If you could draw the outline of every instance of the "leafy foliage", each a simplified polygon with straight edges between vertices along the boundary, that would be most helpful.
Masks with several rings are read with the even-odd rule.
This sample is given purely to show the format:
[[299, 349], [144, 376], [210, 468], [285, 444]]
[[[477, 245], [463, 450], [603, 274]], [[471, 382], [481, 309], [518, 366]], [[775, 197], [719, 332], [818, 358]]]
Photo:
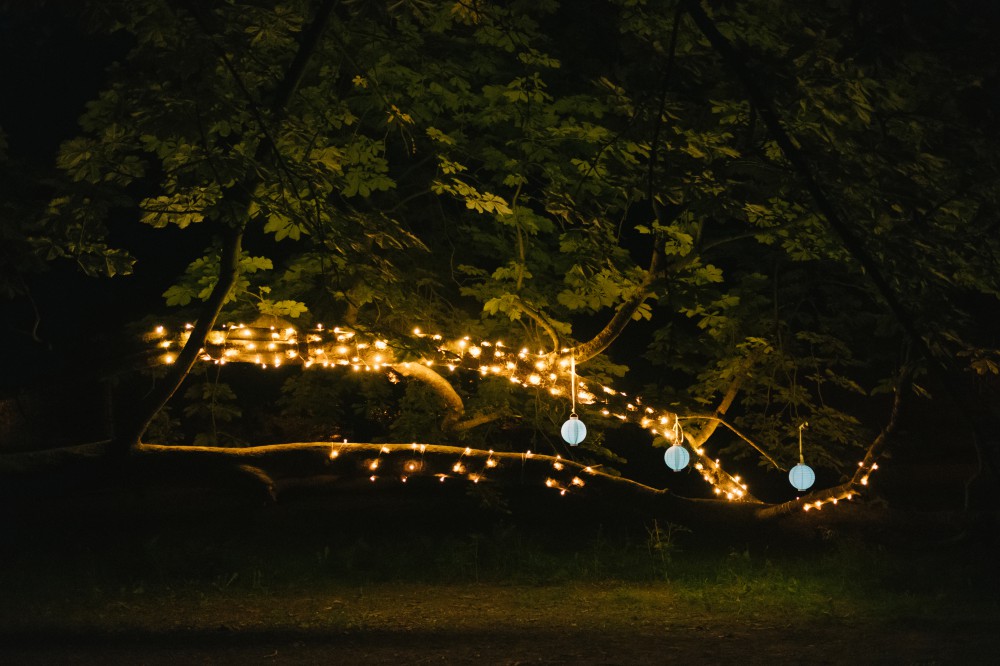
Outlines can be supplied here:
[[[87, 3], [86, 15], [96, 30], [127, 32], [133, 47], [81, 119], [82, 135], [65, 143], [57, 160], [67, 182], [40, 219], [55, 229], [47, 246], [22, 226], [13, 241], [32, 244], [37, 257], [74, 256], [86, 272], [127, 273], [132, 259], [108, 245], [104, 218], [124, 210], [136, 224], [214, 235], [240, 229], [245, 247], [222, 317], [234, 321], [259, 314], [331, 322], [398, 336], [414, 327], [516, 338], [532, 348], [559, 349], [587, 339], [623, 307], [649, 339], [645, 359], [662, 374], [650, 390], [681, 410], [709, 413], [734, 386], [739, 396], [726, 416], [786, 463], [794, 459], [798, 424], [808, 420], [817, 463], [839, 469], [873, 430], [854, 413], [905, 358], [899, 329], [848, 251], [830, 230], [736, 77], [708, 44], [678, 1], [606, 0], [580, 7], [555, 1], [342, 3], [333, 12], [289, 100], [276, 106], [279, 84], [294, 60], [320, 3], [294, 0], [271, 6], [234, 0], [202, 6], [146, 1]], [[787, 131], [799, 143], [821, 185], [882, 267], [931, 344], [981, 371], [996, 372], [989, 347], [963, 303], [1000, 297], [997, 168], [992, 149], [996, 60], [984, 57], [984, 28], [965, 24], [957, 6], [883, 8], [844, 2], [767, 0], [754, 3], [713, 3], [712, 19], [761, 78]], [[391, 432], [396, 437], [435, 439], [444, 407], [426, 387], [406, 385]], [[514, 398], [491, 383], [465, 384], [455, 386], [470, 413], [498, 410], [530, 420], [558, 410], [543, 399]], [[306, 420], [355, 418], [330, 405], [341, 393], [305, 375], [285, 386], [285, 414]], [[191, 306], [208, 297], [218, 278], [219, 243], [213, 243], [164, 294], [167, 306]], [[212, 408], [189, 417], [235, 418], [218, 387], [188, 389]], [[974, 46], [966, 58], [932, 39], [940, 22]], [[638, 355], [613, 351], [582, 368], [594, 374], [623, 370], [610, 359], [634, 363]]]

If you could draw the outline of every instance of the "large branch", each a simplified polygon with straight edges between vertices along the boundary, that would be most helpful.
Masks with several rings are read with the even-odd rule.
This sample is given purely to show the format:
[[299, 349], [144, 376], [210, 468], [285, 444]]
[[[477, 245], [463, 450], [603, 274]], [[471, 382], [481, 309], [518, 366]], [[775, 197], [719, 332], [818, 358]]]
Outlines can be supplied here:
[[624, 330], [628, 323], [646, 301], [655, 295], [651, 289], [653, 283], [660, 273], [661, 249], [657, 243], [653, 249], [649, 267], [643, 280], [637, 287], [634, 295], [622, 304], [602, 330], [597, 333], [592, 339], [575, 347], [572, 351], [577, 363], [582, 363], [600, 354], [612, 344]]
[[544, 316], [526, 303], [522, 298], [518, 297], [518, 306], [526, 315], [538, 324], [549, 337], [553, 346], [553, 351], [558, 351], [560, 347], [559, 337], [556, 331]]
[[224, 231], [223, 245], [220, 254], [218, 279], [203, 307], [187, 341], [166, 376], [150, 397], [144, 408], [140, 410], [130, 427], [124, 430], [116, 441], [115, 449], [120, 453], [136, 446], [155, 416], [167, 403], [176, 392], [197, 361], [218, 316], [239, 274], [239, 263], [241, 255], [242, 228], [229, 228]]
[[[230, 208], [237, 211], [233, 219], [223, 223], [222, 230], [223, 242], [220, 257], [218, 279], [209, 297], [202, 307], [190, 336], [166, 376], [133, 421], [116, 439], [114, 449], [119, 452], [125, 452], [135, 447], [153, 419], [180, 387], [195, 363], [238, 277], [243, 233], [249, 218], [249, 195], [260, 182], [261, 170], [252, 167], [242, 181], [226, 190], [219, 208]], [[319, 8], [312, 22], [303, 32], [295, 55], [275, 89], [269, 108], [272, 122], [277, 124], [286, 112], [287, 107], [303, 78], [309, 62], [315, 53], [336, 1], [326, 0]], [[258, 145], [252, 161], [258, 163], [278, 157], [276, 146], [272, 140], [265, 140]], [[232, 67], [226, 53], [219, 55], [224, 60], [238, 86], [243, 90], [251, 107], [257, 109], [256, 100], [252, 99], [238, 73]], [[190, 10], [202, 28], [206, 27], [196, 6], [191, 6]], [[266, 125], [262, 125], [262, 131], [267, 132]]]
[[441, 427], [444, 432], [450, 431], [463, 415], [465, 411], [464, 402], [451, 383], [431, 368], [421, 363], [408, 362], [394, 364], [390, 367], [401, 375], [419, 380], [430, 386], [443, 401], [445, 408], [445, 415], [442, 420]]
[[550, 490], [554, 495], [595, 497], [655, 517], [705, 525], [720, 523], [730, 526], [753, 521], [755, 506], [747, 503], [690, 499], [625, 478], [603, 473], [599, 469], [555, 456], [528, 453], [487, 451], [444, 445], [341, 443], [317, 442], [238, 448], [139, 445], [130, 461], [131, 472], [141, 483], [159, 482], [219, 485], [223, 483], [250, 491], [256, 490], [262, 498], [280, 499], [284, 493], [302, 488], [344, 488], [397, 486], [422, 480], [444, 483], [487, 484], [536, 487]]
[[445, 406], [445, 414], [442, 419], [440, 426], [444, 433], [460, 433], [500, 419], [506, 414], [502, 411], [497, 411], [481, 414], [462, 420], [465, 413], [464, 401], [449, 381], [433, 369], [420, 363], [394, 363], [390, 367], [399, 374], [423, 382], [433, 389], [443, 401]]
[[[142, 487], [154, 485], [204, 487], [247, 494], [268, 502], [281, 501], [284, 497], [302, 489], [375, 490], [415, 483], [492, 484], [503, 487], [534, 487], [560, 495], [590, 499], [644, 516], [733, 534], [754, 532], [782, 517], [801, 516], [808, 503], [829, 502], [856, 491], [847, 484], [815, 493], [796, 501], [778, 505], [734, 501], [685, 498], [626, 478], [602, 473], [600, 469], [555, 456], [527, 453], [487, 451], [442, 445], [308, 442], [239, 448], [139, 445], [125, 462], [130, 479]], [[19, 498], [18, 489], [58, 485], [62, 490], [67, 479], [73, 479], [77, 488], [95, 487], [107, 481], [105, 443], [0, 456], [0, 497]], [[893, 427], [891, 423], [873, 449], [883, 446]]]
[[[682, 421], [693, 420], [703, 420], [712, 422], [716, 425], [722, 425], [759, 453], [778, 470], [787, 471], [779, 463], [758, 444], [752, 440], [745, 434], [717, 414], [689, 414], [686, 416], [678, 418]], [[699, 447], [703, 444], [705, 440], [699, 441], [699, 435], [689, 439], [693, 447]], [[717, 428], [712, 428], [713, 432]]]
[[738, 394], [744, 380], [746, 372], [742, 371], [732, 381], [723, 397], [706, 424], [693, 436], [689, 436], [689, 440], [692, 446], [696, 449], [700, 447], [711, 437], [722, 422], [722, 418], [728, 411]]
[[900, 373], [888, 422], [876, 438], [871, 443], [862, 462], [858, 466], [850, 480], [838, 486], [814, 491], [794, 500], [777, 505], [771, 505], [759, 510], [756, 515], [762, 519], [769, 519], [790, 514], [797, 511], [819, 509], [826, 504], [835, 504], [843, 499], [851, 500], [855, 495], [859, 495], [867, 488], [870, 474], [878, 467], [877, 463], [896, 429], [901, 405], [905, 395], [910, 391], [912, 378], [910, 369], [906, 368]]

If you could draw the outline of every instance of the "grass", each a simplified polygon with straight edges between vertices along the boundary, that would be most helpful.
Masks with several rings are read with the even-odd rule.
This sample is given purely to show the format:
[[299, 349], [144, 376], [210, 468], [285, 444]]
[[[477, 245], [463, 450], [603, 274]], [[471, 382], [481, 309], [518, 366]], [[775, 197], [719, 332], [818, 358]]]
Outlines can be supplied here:
[[[695, 527], [689, 530], [663, 521], [630, 521], [616, 514], [580, 516], [580, 506], [562, 513], [545, 505], [509, 513], [480, 510], [472, 497], [440, 495], [426, 501], [388, 496], [311, 498], [266, 507], [209, 494], [135, 497], [112, 492], [85, 500], [57, 501], [4, 514], [0, 609], [0, 634], [10, 636], [172, 636], [194, 646], [223, 630], [242, 636], [279, 633], [300, 644], [308, 637], [352, 636], [363, 644], [391, 645], [409, 635], [464, 635], [477, 645], [495, 636], [535, 636], [537, 641], [575, 641], [566, 654], [602, 636], [594, 646], [643, 664], [641, 635], [652, 644], [669, 636], [739, 635], [764, 654], [791, 633], [812, 646], [831, 641], [865, 661], [858, 635], [884, 642], [886, 650], [917, 651], [917, 638], [958, 641], [973, 664], [981, 644], [966, 648], [969, 636], [989, 642], [1000, 615], [1000, 576], [995, 567], [995, 548], [935, 544], [933, 534], [920, 543], [874, 543], [846, 534], [829, 541], [763, 538], [739, 541]], [[449, 653], [447, 661], [478, 663], [470, 646], [467, 653]], [[670, 644], [697, 660], [701, 647]], [[384, 663], [364, 653], [357, 660]]]

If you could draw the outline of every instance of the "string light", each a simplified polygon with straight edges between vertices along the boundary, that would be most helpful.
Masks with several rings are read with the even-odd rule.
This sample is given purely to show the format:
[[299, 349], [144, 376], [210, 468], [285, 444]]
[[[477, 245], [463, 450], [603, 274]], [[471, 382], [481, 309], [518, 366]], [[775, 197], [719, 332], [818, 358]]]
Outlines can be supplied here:
[[[636, 424], [654, 435], [660, 434], [659, 426], [676, 421], [676, 414], [650, 407], [638, 408], [642, 401], [637, 397], [612, 409], [612, 401], [629, 398], [626, 393], [598, 384], [593, 390], [575, 374], [575, 358], [541, 351], [533, 355], [528, 348], [521, 348], [517, 354], [506, 352], [503, 341], [472, 343], [471, 337], [466, 336], [452, 342], [442, 342], [436, 349], [434, 358], [426, 357], [417, 361], [430, 368], [439, 362], [453, 371], [460, 369], [473, 370], [485, 375], [505, 373], [512, 382], [531, 389], [546, 390], [552, 396], [569, 395], [583, 405], [603, 404], [599, 412], [602, 416]], [[359, 333], [343, 327], [325, 327], [320, 323], [309, 334], [300, 336], [294, 328], [256, 327], [243, 324], [228, 324], [209, 336], [203, 356], [214, 362], [252, 362], [265, 369], [269, 365], [257, 352], [260, 346], [270, 346], [275, 353], [273, 367], [281, 367], [283, 363], [302, 363], [303, 367], [350, 367], [354, 371], [391, 370], [397, 356], [392, 344], [384, 339]], [[171, 341], [168, 329], [162, 325], [155, 328], [153, 337], [161, 342], [184, 342], [190, 334], [191, 324]], [[706, 477], [710, 482], [723, 485], [731, 496], [735, 496], [720, 469], [719, 474]], [[504, 365], [479, 363], [488, 348], [495, 358], [505, 358]], [[443, 335], [430, 335], [415, 327], [414, 337], [442, 341]], [[554, 366], [570, 369], [570, 377], [549, 371]], [[174, 362], [174, 356], [164, 356], [164, 362]]]
[[[574, 404], [597, 406], [594, 412], [608, 419], [634, 423], [654, 436], [660, 435], [679, 443], [671, 424], [677, 424], [676, 413], [643, 404], [642, 399], [599, 383], [592, 387], [576, 375], [574, 357], [565, 352], [532, 352], [525, 346], [515, 353], [501, 341], [472, 341], [470, 335], [447, 342], [441, 334], [428, 334], [416, 326], [412, 331], [413, 338], [430, 340], [436, 343], [432, 352], [417, 362], [427, 367], [442, 366], [452, 371], [465, 370], [479, 373], [484, 376], [504, 375], [513, 383], [532, 390], [542, 390], [555, 397], [569, 393]], [[206, 361], [219, 364], [235, 362], [254, 363], [263, 368], [299, 363], [305, 368], [351, 367], [352, 371], [377, 371], [391, 373], [393, 366], [409, 364], [397, 361], [397, 348], [390, 341], [343, 327], [318, 324], [307, 334], [300, 335], [293, 327], [271, 327], [249, 326], [241, 323], [225, 325], [209, 334], [200, 356]], [[717, 461], [710, 461], [701, 448], [694, 450], [697, 460], [694, 466], [717, 495], [735, 501], [745, 500], [748, 494], [747, 485], [724, 471]], [[162, 325], [155, 326], [150, 337], [164, 350], [186, 342], [194, 325], [187, 324], [175, 335]], [[858, 482], [867, 485], [869, 475], [878, 465], [872, 464]], [[162, 363], [175, 363], [175, 355], [168, 352], [160, 356]], [[497, 462], [488, 455], [482, 469], [492, 468]], [[267, 361], [260, 354], [260, 348], [269, 348]], [[570, 368], [569, 377], [553, 368]], [[331, 460], [336, 459], [340, 452], [331, 451]], [[529, 450], [523, 454], [525, 460], [533, 456]], [[404, 341], [400, 350], [412, 347]], [[457, 466], [466, 472], [460, 458]], [[486, 356], [495, 360], [484, 364]], [[448, 475], [439, 475], [442, 483]], [[468, 447], [462, 456], [470, 455]], [[585, 473], [596, 473], [588, 467]]]

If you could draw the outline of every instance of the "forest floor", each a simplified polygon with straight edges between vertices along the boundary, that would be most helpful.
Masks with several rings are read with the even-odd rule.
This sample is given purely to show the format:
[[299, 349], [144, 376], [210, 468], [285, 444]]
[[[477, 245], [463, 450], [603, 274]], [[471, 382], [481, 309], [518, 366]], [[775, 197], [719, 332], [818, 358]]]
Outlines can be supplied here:
[[483, 498], [438, 493], [424, 496], [314, 497], [267, 506], [201, 492], [182, 496], [114, 491], [5, 504], [0, 513], [0, 663], [7, 664], [763, 664], [994, 664], [1000, 644], [1000, 582], [996, 542], [951, 542], [939, 531], [891, 536], [822, 529], [822, 537], [806, 541], [726, 534], [656, 522], [628, 526], [608, 515], [573, 521], [581, 506], [565, 514], [532, 499], [530, 512], [483, 510]]
[[98, 604], [63, 602], [38, 615], [4, 618], [0, 659], [5, 664], [492, 664], [623, 664], [700, 663], [713, 664], [996, 664], [998, 618], [971, 611], [947, 616], [872, 617], [831, 597], [829, 615], [801, 617], [780, 607], [736, 613], [675, 594], [670, 585], [572, 584], [532, 587], [487, 584], [421, 585], [395, 583], [337, 590], [286, 590], [252, 597], [214, 592], [203, 596], [173, 593], [108, 599]]

